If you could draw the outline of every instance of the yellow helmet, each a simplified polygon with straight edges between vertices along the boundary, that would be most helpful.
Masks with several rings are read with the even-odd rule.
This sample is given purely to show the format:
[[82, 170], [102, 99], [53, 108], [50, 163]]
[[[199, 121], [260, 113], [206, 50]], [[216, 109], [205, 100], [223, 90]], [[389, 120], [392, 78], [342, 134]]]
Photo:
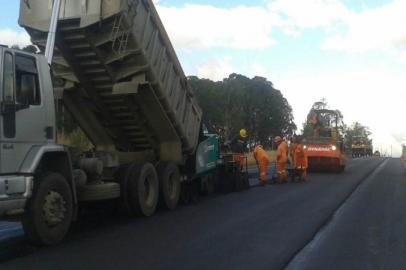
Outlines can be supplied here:
[[242, 138], [246, 138], [248, 135], [247, 136], [247, 131], [245, 129], [241, 129], [239, 133]]

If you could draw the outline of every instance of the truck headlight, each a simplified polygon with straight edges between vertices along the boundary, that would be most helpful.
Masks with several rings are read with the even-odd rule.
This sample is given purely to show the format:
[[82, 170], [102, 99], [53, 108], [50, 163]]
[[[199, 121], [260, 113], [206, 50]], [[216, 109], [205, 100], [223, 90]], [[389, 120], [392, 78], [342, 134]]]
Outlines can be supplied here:
[[331, 149], [334, 151], [338, 150], [337, 149], [337, 148], [334, 144]]
[[307, 149], [307, 145], [304, 145], [303, 148], [306, 149]]

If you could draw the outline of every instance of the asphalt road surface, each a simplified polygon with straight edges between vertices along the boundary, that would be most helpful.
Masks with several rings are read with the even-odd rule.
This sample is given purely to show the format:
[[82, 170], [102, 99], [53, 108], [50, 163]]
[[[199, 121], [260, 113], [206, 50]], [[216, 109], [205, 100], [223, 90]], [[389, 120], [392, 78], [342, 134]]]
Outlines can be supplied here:
[[406, 269], [406, 177], [399, 159], [352, 159], [343, 174], [310, 174], [310, 182], [252, 188], [247, 191], [204, 198], [198, 204], [180, 207], [175, 212], [160, 211], [151, 218], [129, 219], [110, 216], [106, 214], [87, 217], [76, 226], [65, 241], [58, 246], [49, 248], [37, 248], [29, 246], [19, 235], [4, 240], [0, 239], [1, 269], [150, 269]]

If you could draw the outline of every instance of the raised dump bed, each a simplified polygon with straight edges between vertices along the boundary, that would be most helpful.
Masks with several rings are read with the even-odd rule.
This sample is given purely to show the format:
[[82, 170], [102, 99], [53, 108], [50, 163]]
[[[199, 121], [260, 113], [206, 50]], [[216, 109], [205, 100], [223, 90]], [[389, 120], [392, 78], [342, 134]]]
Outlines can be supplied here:
[[[71, 112], [90, 139], [100, 149], [116, 149], [120, 151], [133, 152], [152, 150], [163, 160], [182, 160], [184, 155], [193, 153], [197, 146], [202, 113], [191, 90], [166, 32], [151, 0], [62, 0], [57, 33], [55, 55], [53, 62], [54, 77], [64, 80], [57, 80], [64, 89], [63, 99], [66, 107]], [[45, 45], [53, 1], [21, 1], [19, 24], [27, 29], [34, 43], [43, 49]]]

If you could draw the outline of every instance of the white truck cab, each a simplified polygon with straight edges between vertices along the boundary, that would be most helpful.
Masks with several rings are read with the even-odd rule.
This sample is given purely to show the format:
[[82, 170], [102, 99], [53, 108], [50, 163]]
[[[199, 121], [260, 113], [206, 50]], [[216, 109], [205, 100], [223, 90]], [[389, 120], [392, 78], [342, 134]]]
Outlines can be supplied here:
[[0, 214], [17, 207], [23, 207], [26, 199], [31, 193], [33, 176], [39, 163], [39, 155], [49, 151], [64, 151], [63, 147], [55, 146], [55, 119], [53, 91], [48, 64], [43, 56], [30, 54], [6, 48], [0, 46], [0, 61], [1, 65], [0, 94], [1, 105], [0, 128], [0, 201]]

